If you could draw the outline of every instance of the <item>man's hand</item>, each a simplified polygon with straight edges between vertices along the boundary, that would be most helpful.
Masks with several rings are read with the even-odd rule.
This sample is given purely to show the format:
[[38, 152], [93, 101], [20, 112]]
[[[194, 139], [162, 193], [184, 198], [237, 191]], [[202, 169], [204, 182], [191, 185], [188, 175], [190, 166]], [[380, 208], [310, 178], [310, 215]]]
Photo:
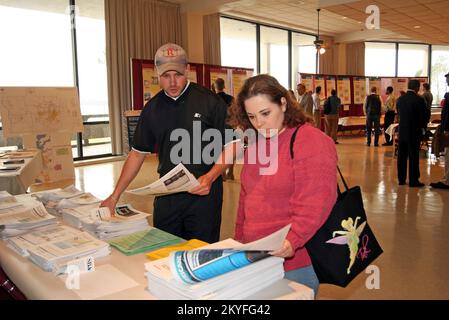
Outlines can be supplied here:
[[449, 131], [444, 131], [444, 133], [445, 137], [449, 137]]
[[208, 195], [210, 191], [213, 181], [211, 177], [207, 174], [204, 175], [198, 178], [200, 185], [196, 187], [189, 191], [189, 193], [197, 195]]
[[284, 240], [284, 242], [281, 248], [277, 250], [269, 252], [269, 254], [275, 256], [285, 258], [293, 257], [294, 256], [294, 252], [293, 248], [291, 244], [288, 240]]
[[108, 198], [101, 202], [100, 207], [105, 207], [109, 208], [112, 217], [113, 216], [115, 215], [115, 208], [118, 201], [119, 200], [112, 195], [111, 194]]

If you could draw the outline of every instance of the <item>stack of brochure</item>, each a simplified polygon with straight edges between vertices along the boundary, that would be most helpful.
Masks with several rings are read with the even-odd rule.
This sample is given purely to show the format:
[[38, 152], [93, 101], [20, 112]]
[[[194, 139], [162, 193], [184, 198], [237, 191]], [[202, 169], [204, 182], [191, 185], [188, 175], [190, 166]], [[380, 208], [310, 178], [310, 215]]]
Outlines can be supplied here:
[[4, 239], [8, 237], [19, 235], [40, 227], [56, 223], [56, 218], [48, 213], [45, 208], [41, 203], [30, 198], [22, 200], [18, 201], [20, 205], [1, 210], [0, 217], [0, 238]]
[[144, 212], [139, 211], [133, 208], [128, 204], [116, 206], [114, 215], [111, 214], [108, 208], [104, 207], [98, 208], [98, 206], [92, 208], [94, 205], [78, 207], [71, 209], [62, 209], [62, 216], [64, 221], [72, 226], [79, 227], [100, 239], [108, 239], [129, 234], [148, 229], [150, 227], [148, 221], [149, 214]]
[[170, 253], [169, 257], [146, 263], [145, 265], [148, 282], [148, 289], [152, 294], [161, 299], [243, 299], [252, 295], [284, 277], [283, 258], [270, 256], [268, 252], [280, 248], [288, 232], [290, 224], [282, 229], [263, 239], [244, 245], [229, 239], [207, 246], [202, 249], [189, 251], [177, 251]]
[[47, 230], [42, 234], [36, 233], [33, 238], [26, 238], [25, 241], [39, 241], [47, 236], [50, 238], [43, 243], [25, 248], [30, 260], [46, 271], [58, 273], [56, 274], [64, 273], [69, 262], [87, 257], [98, 258], [106, 256], [110, 254], [110, 246], [106, 242], [96, 239], [89, 234], [78, 230], [63, 231], [59, 230], [54, 230], [53, 234]]
[[55, 189], [33, 193], [33, 195], [46, 205], [48, 201], [60, 201], [64, 199], [68, 199], [83, 194], [83, 192], [77, 189], [74, 185], [71, 185], [63, 189]]
[[22, 235], [9, 238], [5, 240], [8, 247], [9, 247], [24, 257], [29, 257], [28, 249], [48, 242], [59, 241], [69, 238], [74, 238], [81, 233], [81, 231], [65, 225], [56, 224], [38, 228], [33, 230], [32, 231]]
[[80, 207], [78, 206], [97, 204], [98, 207], [101, 201], [102, 200], [89, 193], [83, 193], [72, 185], [68, 187], [63, 189], [57, 189], [46, 191], [34, 193], [33, 196], [43, 203], [47, 209], [49, 213], [57, 216], [61, 216], [63, 209]]

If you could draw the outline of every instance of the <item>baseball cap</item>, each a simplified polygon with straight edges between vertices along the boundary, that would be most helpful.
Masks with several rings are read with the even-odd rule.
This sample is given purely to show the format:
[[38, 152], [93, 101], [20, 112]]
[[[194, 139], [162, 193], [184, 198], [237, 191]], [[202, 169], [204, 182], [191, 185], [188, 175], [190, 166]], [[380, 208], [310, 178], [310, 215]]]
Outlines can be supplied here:
[[168, 71], [176, 71], [184, 75], [187, 68], [187, 57], [186, 53], [184, 49], [178, 45], [171, 43], [167, 43], [160, 47], [157, 51], [155, 55], [154, 61], [158, 74], [161, 75]]
[[445, 77], [448, 77], [449, 75], [449, 71], [446, 75], [445, 73]]

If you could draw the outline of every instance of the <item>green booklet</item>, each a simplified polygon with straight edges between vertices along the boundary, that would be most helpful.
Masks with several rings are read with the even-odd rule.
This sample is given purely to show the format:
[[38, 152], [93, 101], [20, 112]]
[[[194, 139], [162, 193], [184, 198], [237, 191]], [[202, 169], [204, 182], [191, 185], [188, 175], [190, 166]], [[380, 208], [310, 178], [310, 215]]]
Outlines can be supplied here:
[[166, 232], [156, 228], [152, 228], [147, 230], [141, 231], [124, 236], [114, 238], [108, 241], [110, 245], [114, 247], [126, 255], [132, 255], [144, 252], [148, 252], [154, 250], [167, 246], [179, 243], [185, 241], [185, 240], [172, 234]]

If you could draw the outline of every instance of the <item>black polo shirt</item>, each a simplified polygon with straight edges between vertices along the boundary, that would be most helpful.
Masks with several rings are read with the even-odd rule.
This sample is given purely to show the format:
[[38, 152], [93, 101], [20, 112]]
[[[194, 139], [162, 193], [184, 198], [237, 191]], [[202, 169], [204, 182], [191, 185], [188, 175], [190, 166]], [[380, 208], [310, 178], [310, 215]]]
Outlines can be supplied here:
[[[194, 122], [198, 128], [199, 123], [202, 137], [205, 130], [212, 128], [219, 130], [220, 134], [220, 141], [214, 141], [222, 146], [225, 142], [224, 130], [227, 107], [221, 98], [209, 90], [194, 83], [189, 83], [187, 89], [176, 100], [166, 95], [163, 89], [147, 103], [142, 111], [135, 132], [133, 143], [133, 149], [140, 152], [158, 153], [159, 160], [158, 173], [162, 176], [175, 167], [178, 163], [173, 163], [170, 157], [171, 149], [183, 139], [179, 137], [170, 142], [170, 136], [173, 130], [180, 128], [187, 130], [190, 141], [188, 149], [181, 149], [178, 153], [182, 158], [183, 150], [188, 153], [185, 157], [190, 159], [189, 163], [182, 161], [188, 170], [198, 177], [208, 172], [214, 165], [204, 163], [202, 156], [197, 153], [201, 148], [201, 154], [204, 148], [211, 143], [212, 139], [205, 141], [193, 141]], [[220, 155], [211, 153], [215, 159]], [[178, 144], [176, 150], [180, 149]], [[207, 150], [211, 150], [210, 145]]]

